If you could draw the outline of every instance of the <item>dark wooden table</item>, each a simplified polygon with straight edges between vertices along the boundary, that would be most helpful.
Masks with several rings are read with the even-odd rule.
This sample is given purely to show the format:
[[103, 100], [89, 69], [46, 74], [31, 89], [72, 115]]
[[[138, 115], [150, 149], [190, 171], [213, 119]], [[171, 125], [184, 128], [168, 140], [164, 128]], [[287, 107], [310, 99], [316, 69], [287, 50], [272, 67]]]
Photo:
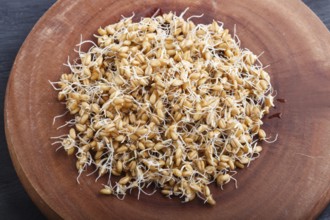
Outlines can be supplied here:
[[[6, 86], [11, 68], [17, 53], [24, 40], [36, 22], [56, 0], [0, 0], [0, 87], [1, 110], [0, 127], [0, 184], [0, 219], [46, 219], [27, 195], [20, 182], [13, 167], [6, 144], [4, 129], [3, 106]], [[316, 13], [330, 30], [330, 0], [304, 0], [305, 3]], [[330, 204], [319, 217], [320, 220], [330, 219]]]

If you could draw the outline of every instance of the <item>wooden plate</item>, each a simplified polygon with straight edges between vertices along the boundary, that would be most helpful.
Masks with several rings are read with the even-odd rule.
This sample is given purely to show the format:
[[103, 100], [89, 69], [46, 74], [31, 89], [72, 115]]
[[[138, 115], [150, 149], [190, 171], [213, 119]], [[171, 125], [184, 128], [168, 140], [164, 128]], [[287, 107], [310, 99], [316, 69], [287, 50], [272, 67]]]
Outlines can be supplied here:
[[[33, 29], [19, 52], [13, 67], [8, 84], [5, 107], [6, 135], [12, 158], [18, 174], [28, 193], [46, 216], [51, 218], [78, 219], [172, 219], [176, 217], [183, 219], [235, 219], [239, 218], [280, 219], [286, 218], [297, 219], [316, 217], [330, 200], [330, 75], [330, 35], [328, 31], [313, 13], [301, 2], [297, 0], [286, 1], [258, 0], [243, 1], [237, 0], [207, 1], [135, 0], [112, 1], [98, 0], [90, 1], [86, 0], [68, 1], [60, 0], [44, 15]], [[143, 196], [138, 201], [135, 195], [128, 196], [122, 201], [114, 197], [106, 197], [97, 195], [102, 183], [94, 183], [95, 176], [82, 176], [80, 180], [81, 184], [77, 184], [76, 179], [77, 174], [73, 158], [67, 157], [63, 151], [56, 152], [49, 137], [63, 134], [65, 130], [56, 131], [56, 126], [52, 126], [53, 117], [64, 112], [64, 107], [56, 99], [56, 93], [48, 82], [58, 80], [68, 56], [75, 58], [73, 48], [80, 40], [81, 33], [84, 39], [92, 39], [92, 34], [100, 26], [118, 21], [121, 15], [130, 16], [134, 10], [137, 17], [151, 15], [160, 7], [163, 13], [171, 10], [182, 12], [186, 7], [190, 7], [187, 15], [204, 13], [204, 17], [194, 22], [211, 22], [213, 18], [224, 22], [226, 27], [233, 30], [235, 24], [243, 47], [247, 47], [257, 54], [264, 52], [261, 59], [265, 65], [270, 65], [269, 70], [278, 98], [287, 99], [286, 103], [276, 102], [276, 108], [273, 112], [282, 112], [282, 119], [265, 119], [265, 130], [272, 135], [279, 134], [278, 142], [271, 144], [262, 143], [265, 150], [260, 158], [236, 175], [238, 182], [238, 190], [234, 186], [234, 182], [223, 189], [212, 189], [218, 205], [210, 207], [197, 200], [183, 205], [178, 199], [169, 200], [159, 194], [149, 197]], [[62, 124], [66, 118], [61, 118], [56, 125]]]

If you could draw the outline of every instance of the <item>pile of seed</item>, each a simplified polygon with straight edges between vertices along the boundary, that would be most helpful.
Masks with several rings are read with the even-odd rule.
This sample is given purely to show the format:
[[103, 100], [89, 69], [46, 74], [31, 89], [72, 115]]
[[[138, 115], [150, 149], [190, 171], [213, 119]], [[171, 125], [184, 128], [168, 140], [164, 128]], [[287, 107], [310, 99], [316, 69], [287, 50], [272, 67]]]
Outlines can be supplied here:
[[[272, 89], [269, 76], [253, 53], [246, 49], [240, 49], [238, 38], [230, 35], [228, 30], [223, 28], [223, 24], [215, 21], [211, 25], [196, 24], [172, 13], [143, 19], [133, 23], [132, 18], [123, 18], [120, 22], [98, 29], [97, 43], [90, 41], [79, 43], [79, 59], [72, 64], [68, 63], [71, 73], [63, 74], [59, 82], [54, 83], [59, 91], [58, 99], [65, 102], [67, 110], [75, 117], [66, 124], [73, 126], [67, 135], [60, 137], [60, 143], [69, 155], [74, 154], [77, 159], [76, 166], [80, 174], [90, 166], [95, 167], [99, 177], [107, 175], [108, 181], [100, 192], [104, 194], [113, 194], [122, 199], [131, 188], [146, 193], [145, 189], [151, 185], [161, 189], [162, 194], [169, 196], [180, 196], [185, 202], [193, 200], [197, 196], [212, 205], [216, 203], [207, 185], [215, 181], [220, 187], [232, 180], [237, 168], [244, 168], [259, 155], [262, 147], [257, 145], [258, 140], [265, 140], [266, 134], [260, 127], [263, 123], [261, 119], [273, 105]], [[80, 51], [80, 46], [85, 43], [93, 44], [87, 52]], [[118, 181], [113, 180], [112, 176], [120, 176]]]

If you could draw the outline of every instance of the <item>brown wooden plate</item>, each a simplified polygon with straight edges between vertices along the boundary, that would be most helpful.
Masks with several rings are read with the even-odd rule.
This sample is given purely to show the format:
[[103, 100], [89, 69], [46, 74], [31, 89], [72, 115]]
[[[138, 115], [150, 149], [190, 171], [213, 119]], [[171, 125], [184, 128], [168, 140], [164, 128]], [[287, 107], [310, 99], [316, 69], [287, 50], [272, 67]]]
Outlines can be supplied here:
[[[22, 182], [29, 194], [45, 215], [51, 218], [82, 219], [216, 219], [256, 218], [261, 219], [301, 219], [316, 217], [330, 200], [330, 58], [330, 33], [315, 15], [301, 1], [295, 0], [252, 0], [248, 1], [234, 0], [207, 1], [143, 0], [130, 1], [96, 0], [92, 1], [84, 0], [70, 1], [60, 0], [44, 15], [33, 29], [18, 54], [11, 73], [6, 95], [5, 112], [6, 134], [11, 156], [18, 174]], [[209, 22], [213, 19], [223, 21], [226, 27], [233, 31], [234, 23], [243, 46], [248, 48], [257, 54], [264, 52], [261, 58], [263, 64], [268, 65], [273, 85], [277, 92], [277, 98], [285, 99], [286, 103], [276, 102], [276, 109], [272, 113], [282, 112], [282, 119], [265, 119], [264, 127], [268, 133], [274, 136], [278, 133], [280, 138], [273, 144], [263, 143], [264, 150], [260, 158], [236, 175], [238, 182], [238, 190], [232, 183], [225, 186], [223, 191], [214, 186], [213, 194], [218, 204], [213, 208], [197, 200], [183, 205], [178, 199], [166, 199], [158, 193], [152, 196], [142, 196], [138, 201], [135, 194], [129, 195], [122, 201], [114, 197], [105, 197], [98, 194], [102, 182], [94, 183], [94, 176], [82, 176], [79, 185], [76, 181], [77, 172], [73, 160], [62, 151], [55, 152], [55, 147], [51, 146], [50, 137], [63, 134], [65, 130], [58, 130], [52, 125], [53, 117], [62, 113], [66, 110], [56, 99], [57, 95], [47, 80], [56, 81], [65, 69], [64, 64], [69, 54], [72, 59], [77, 55], [72, 50], [80, 40], [81, 33], [84, 39], [93, 39], [92, 35], [98, 27], [118, 21], [121, 15], [128, 16], [135, 12], [137, 17], [150, 16], [159, 8], [162, 12], [175, 11], [181, 13], [186, 7], [190, 7], [187, 15], [204, 13], [204, 17], [193, 21], [202, 23]], [[66, 118], [60, 118], [55, 125], [63, 123]]]

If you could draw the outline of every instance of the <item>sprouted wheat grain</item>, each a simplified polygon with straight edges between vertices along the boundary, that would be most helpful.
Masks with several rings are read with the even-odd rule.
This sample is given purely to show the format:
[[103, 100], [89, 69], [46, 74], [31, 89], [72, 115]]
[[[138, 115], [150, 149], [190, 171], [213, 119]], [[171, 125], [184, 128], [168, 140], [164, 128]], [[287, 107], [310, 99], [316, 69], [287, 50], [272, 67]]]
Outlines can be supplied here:
[[[247, 49], [241, 49], [237, 36], [232, 37], [227, 29], [223, 29], [223, 23], [214, 21], [207, 25], [194, 23], [183, 18], [183, 12], [179, 17], [172, 13], [143, 19], [136, 23], [132, 21], [132, 17], [123, 19], [117, 23], [98, 29], [97, 42], [83, 41], [78, 46], [79, 59], [73, 63], [68, 62], [70, 73], [62, 74], [59, 82], [51, 83], [59, 90], [58, 99], [66, 103], [66, 108], [75, 119], [65, 124], [73, 126], [65, 137], [59, 137], [61, 145], [69, 155], [75, 154], [77, 160], [76, 165], [79, 175], [89, 166], [95, 167], [99, 177], [107, 175], [109, 180], [100, 193], [108, 195], [113, 194], [120, 198], [124, 198], [128, 191], [135, 188], [140, 192], [145, 193], [145, 188], [152, 184], [156, 185], [165, 196], [179, 196], [186, 202], [191, 201], [197, 196], [213, 206], [215, 202], [208, 185], [215, 181], [221, 187], [232, 180], [236, 181], [233, 176], [236, 168], [243, 168], [260, 155], [262, 147], [257, 145], [258, 141], [266, 139], [266, 133], [260, 127], [263, 123], [261, 119], [274, 106], [269, 74], [264, 69], [257, 56]], [[88, 44], [92, 45], [86, 53], [81, 50], [81, 45]], [[121, 176], [120, 180], [113, 183], [111, 176]]]

